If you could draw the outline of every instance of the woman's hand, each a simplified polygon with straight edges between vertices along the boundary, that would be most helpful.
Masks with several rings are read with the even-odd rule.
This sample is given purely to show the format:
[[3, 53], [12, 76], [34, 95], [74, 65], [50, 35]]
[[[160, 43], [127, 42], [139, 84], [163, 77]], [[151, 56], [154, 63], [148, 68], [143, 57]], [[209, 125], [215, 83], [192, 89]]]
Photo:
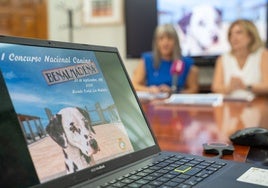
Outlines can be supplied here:
[[171, 94], [169, 93], [171, 93], [171, 88], [167, 85], [163, 84], [159, 86], [150, 86], [148, 89], [150, 93], [155, 93], [153, 94], [160, 93], [164, 93], [162, 92], [167, 93]]
[[230, 81], [230, 92], [234, 91], [235, 90], [241, 89], [245, 89], [246, 87], [242, 80], [238, 77], [232, 77]]
[[159, 86], [161, 92], [169, 93], [169, 95], [172, 91], [171, 87], [167, 85], [163, 84]]

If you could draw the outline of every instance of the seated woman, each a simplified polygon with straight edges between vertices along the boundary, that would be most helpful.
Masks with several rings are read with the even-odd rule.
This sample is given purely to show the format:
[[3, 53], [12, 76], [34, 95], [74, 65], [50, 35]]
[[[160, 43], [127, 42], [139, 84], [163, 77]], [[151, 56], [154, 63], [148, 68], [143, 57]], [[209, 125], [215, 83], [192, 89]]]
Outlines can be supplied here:
[[216, 93], [229, 94], [234, 95], [234, 94], [238, 95], [247, 93], [253, 95], [259, 95], [268, 94], [268, 52], [265, 48], [263, 43], [254, 24], [250, 20], [241, 19], [232, 23], [228, 31], [228, 39], [231, 47], [231, 51], [221, 56], [217, 59], [215, 69], [214, 76], [212, 84], [212, 91]]
[[[152, 93], [159, 93], [161, 92], [172, 93], [172, 85], [176, 84], [177, 92], [182, 93], [194, 93], [198, 92], [198, 71], [197, 67], [193, 65], [193, 59], [181, 56], [181, 50], [177, 33], [174, 27], [168, 24], [164, 24], [157, 27], [155, 32], [152, 45], [153, 51], [142, 54], [141, 60], [135, 70], [132, 79], [133, 85], [136, 91], [146, 91]], [[171, 70], [172, 64], [179, 60], [182, 65], [182, 72], [175, 72], [174, 74], [179, 73], [178, 77], [173, 75]]]

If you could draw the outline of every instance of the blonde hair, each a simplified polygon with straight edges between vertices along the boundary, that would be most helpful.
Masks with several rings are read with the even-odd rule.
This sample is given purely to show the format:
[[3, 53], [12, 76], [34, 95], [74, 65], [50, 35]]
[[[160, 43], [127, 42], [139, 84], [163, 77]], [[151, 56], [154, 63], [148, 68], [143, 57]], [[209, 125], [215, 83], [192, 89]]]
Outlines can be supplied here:
[[250, 42], [248, 46], [248, 48], [250, 52], [254, 52], [260, 48], [265, 46], [264, 45], [264, 44], [260, 37], [260, 36], [256, 27], [253, 22], [249, 21], [251, 20], [243, 19], [239, 19], [235, 21], [230, 25], [228, 32], [228, 39], [230, 43], [231, 31], [234, 26], [238, 25], [244, 29], [247, 33], [250, 38]]
[[161, 58], [161, 55], [158, 48], [157, 42], [158, 38], [164, 35], [165, 35], [173, 39], [174, 41], [174, 48], [172, 54], [172, 60], [179, 59], [181, 58], [181, 49], [178, 35], [173, 25], [169, 24], [162, 24], [164, 25], [159, 25], [155, 30], [152, 44], [152, 48], [154, 60], [154, 67], [157, 68], [159, 67]]

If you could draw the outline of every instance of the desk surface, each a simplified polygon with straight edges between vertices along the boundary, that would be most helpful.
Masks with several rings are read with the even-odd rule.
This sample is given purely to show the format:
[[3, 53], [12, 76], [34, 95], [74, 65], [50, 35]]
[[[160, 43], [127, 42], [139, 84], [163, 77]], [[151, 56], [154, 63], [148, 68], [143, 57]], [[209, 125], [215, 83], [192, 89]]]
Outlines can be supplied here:
[[[188, 106], [158, 104], [160, 103], [158, 101], [142, 102], [143, 109], [148, 120], [162, 150], [176, 151], [198, 155], [208, 155], [203, 153], [202, 144], [210, 142], [224, 142], [230, 143], [229, 136], [236, 131], [248, 127], [256, 127], [254, 126], [268, 128], [268, 98], [258, 98], [249, 103], [247, 102], [225, 102], [221, 105], [216, 107]], [[225, 156], [224, 159], [228, 159], [243, 162], [245, 161], [250, 148], [247, 146], [234, 145], [236, 149], [232, 155]]]

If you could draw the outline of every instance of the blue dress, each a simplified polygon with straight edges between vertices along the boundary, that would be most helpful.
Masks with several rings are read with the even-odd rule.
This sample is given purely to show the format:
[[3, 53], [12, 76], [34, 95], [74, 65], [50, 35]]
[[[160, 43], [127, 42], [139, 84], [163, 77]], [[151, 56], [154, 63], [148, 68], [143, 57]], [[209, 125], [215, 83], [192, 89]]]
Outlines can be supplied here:
[[[153, 65], [153, 57], [152, 52], [147, 52], [142, 54], [142, 58], [144, 59], [146, 71], [146, 82], [147, 86], [151, 86], [154, 85], [158, 86], [162, 84], [167, 84], [165, 85], [171, 86], [172, 84], [172, 76], [170, 72], [172, 61], [161, 60], [160, 65], [158, 69], [155, 69]], [[179, 75], [178, 82], [178, 91], [182, 90], [185, 86], [185, 85], [190, 69], [194, 62], [192, 58], [188, 57], [182, 57], [181, 61], [182, 60], [184, 64], [184, 68], [182, 73]]]

